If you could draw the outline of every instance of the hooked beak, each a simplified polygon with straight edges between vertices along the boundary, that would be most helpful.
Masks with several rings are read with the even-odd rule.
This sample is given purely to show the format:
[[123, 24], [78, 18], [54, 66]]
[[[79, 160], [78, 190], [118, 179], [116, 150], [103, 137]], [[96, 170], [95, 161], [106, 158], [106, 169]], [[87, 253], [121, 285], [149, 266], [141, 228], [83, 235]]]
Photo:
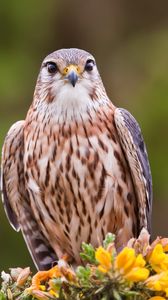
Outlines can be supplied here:
[[69, 81], [72, 85], [74, 88], [78, 80], [79, 74], [79, 70], [77, 66], [71, 65], [67, 67], [64, 70], [64, 75], [66, 75], [65, 78], [69, 80]]
[[73, 71], [71, 71], [67, 77], [72, 85], [74, 88], [78, 79], [78, 75]]

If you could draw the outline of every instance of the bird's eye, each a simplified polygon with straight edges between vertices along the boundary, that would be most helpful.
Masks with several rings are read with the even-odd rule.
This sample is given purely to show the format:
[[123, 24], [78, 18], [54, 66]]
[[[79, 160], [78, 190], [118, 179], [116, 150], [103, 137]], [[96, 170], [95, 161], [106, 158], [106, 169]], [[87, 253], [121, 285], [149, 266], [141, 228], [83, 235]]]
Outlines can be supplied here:
[[88, 71], [92, 71], [95, 64], [94, 60], [90, 59], [89, 58], [86, 62], [85, 66], [85, 70]]
[[57, 72], [58, 68], [56, 64], [57, 63], [52, 62], [48, 62], [47, 65], [47, 69], [50, 74], [53, 74]]

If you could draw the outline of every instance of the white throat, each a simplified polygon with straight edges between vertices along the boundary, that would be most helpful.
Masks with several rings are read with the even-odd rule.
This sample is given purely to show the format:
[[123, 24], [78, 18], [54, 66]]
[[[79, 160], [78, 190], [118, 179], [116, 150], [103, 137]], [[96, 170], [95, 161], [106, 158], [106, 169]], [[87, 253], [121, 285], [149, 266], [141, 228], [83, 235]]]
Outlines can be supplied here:
[[76, 84], [75, 88], [70, 84], [65, 84], [58, 92], [54, 100], [55, 105], [55, 109], [56, 109], [58, 113], [62, 113], [66, 112], [71, 115], [71, 113], [79, 114], [80, 113], [85, 112], [90, 108], [93, 106], [93, 102], [91, 98], [88, 93], [88, 89], [81, 84]]
[[81, 83], [77, 83], [75, 87], [68, 83], [61, 86], [53, 88], [52, 92], [56, 95], [52, 102], [48, 104], [48, 106], [47, 110], [50, 110], [50, 112], [54, 118], [54, 119], [59, 121], [59, 123], [64, 121], [68, 122], [69, 121], [81, 119], [81, 115], [84, 120], [89, 117], [87, 112], [92, 110], [92, 109], [96, 110], [100, 105], [108, 101], [102, 98], [98, 99], [94, 101], [89, 94], [89, 89], [91, 92], [91, 88]]
[[50, 103], [46, 100], [48, 96], [48, 89], [44, 89], [42, 93], [44, 99], [37, 100], [37, 109], [40, 114], [45, 115], [46, 118], [50, 117], [56, 122], [61, 123], [66, 122], [70, 122], [74, 120], [78, 120], [82, 118], [84, 121], [89, 118], [88, 112], [95, 111], [99, 108], [100, 105], [106, 105], [109, 101], [105, 91], [98, 87], [93, 90], [92, 82], [87, 80], [78, 81], [74, 88], [70, 83], [68, 83], [62, 80], [58, 80], [55, 84], [55, 81], [50, 88], [50, 91], [52, 100]]

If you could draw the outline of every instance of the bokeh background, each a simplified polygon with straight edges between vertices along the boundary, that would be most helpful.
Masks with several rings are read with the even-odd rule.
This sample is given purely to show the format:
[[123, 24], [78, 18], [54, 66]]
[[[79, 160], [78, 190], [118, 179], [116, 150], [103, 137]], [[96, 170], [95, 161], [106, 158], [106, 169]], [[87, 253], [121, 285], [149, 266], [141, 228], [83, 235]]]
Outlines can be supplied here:
[[[27, 1], [23, 0], [0, 1], [0, 148], [6, 134], [13, 121], [24, 119], [31, 102], [37, 76], [42, 59], [49, 53], [60, 48], [78, 47], [92, 52], [95, 56], [106, 88], [109, 96], [117, 106], [126, 108], [135, 116], [141, 126], [147, 146], [152, 170], [154, 194], [153, 213], [153, 238], [157, 235], [168, 235], [168, 187], [167, 183], [168, 177], [168, 1], [143, 0], [139, 1], [129, 0], [87, 0], [83, 1], [73, 0], [69, 1], [57, 0], [31, 0]], [[0, 208], [0, 270], [10, 267], [33, 265], [21, 234], [16, 232], [9, 226], [1, 203]]]

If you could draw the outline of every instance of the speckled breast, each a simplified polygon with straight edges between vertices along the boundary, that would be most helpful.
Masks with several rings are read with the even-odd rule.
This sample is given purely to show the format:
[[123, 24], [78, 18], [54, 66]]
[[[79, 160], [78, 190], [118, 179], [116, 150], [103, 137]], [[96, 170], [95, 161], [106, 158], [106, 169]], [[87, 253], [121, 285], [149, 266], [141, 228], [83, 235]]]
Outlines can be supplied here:
[[26, 185], [30, 195], [32, 210], [43, 232], [60, 258], [64, 251], [74, 258], [79, 262], [79, 249], [82, 241], [90, 242], [95, 246], [99, 245], [107, 232], [112, 232], [116, 234], [116, 242], [118, 248], [125, 244], [129, 238], [136, 234], [136, 214], [137, 210], [134, 191], [132, 181], [128, 167], [117, 137], [112, 113], [101, 112], [88, 114], [88, 118], [84, 120], [82, 118], [67, 124], [66, 122], [55, 124], [53, 120], [46, 119], [45, 121], [34, 120], [25, 127], [25, 152], [24, 161]]

